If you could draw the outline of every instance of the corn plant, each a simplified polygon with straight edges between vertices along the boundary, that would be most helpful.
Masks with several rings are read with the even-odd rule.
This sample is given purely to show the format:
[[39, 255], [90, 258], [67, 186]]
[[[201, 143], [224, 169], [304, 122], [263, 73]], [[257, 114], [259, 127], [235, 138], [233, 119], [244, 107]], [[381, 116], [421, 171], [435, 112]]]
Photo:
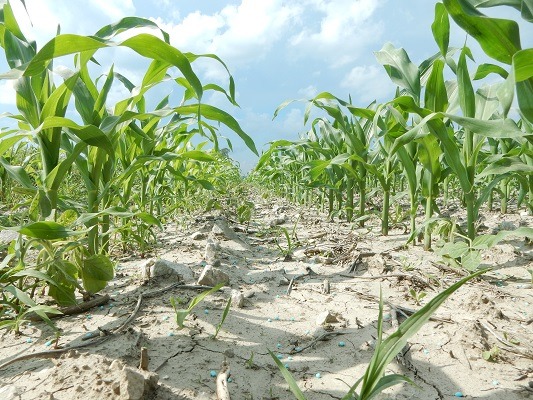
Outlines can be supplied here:
[[[397, 83], [405, 90], [406, 94], [397, 97], [392, 103], [406, 112], [413, 114], [419, 121], [409, 130], [396, 139], [392, 153], [413, 140], [424, 141], [429, 136], [433, 136], [432, 152], [442, 152], [449, 167], [456, 175], [462, 190], [467, 213], [467, 235], [472, 241], [477, 233], [475, 226], [480, 208], [487, 199], [495, 186], [501, 181], [510, 177], [512, 173], [530, 171], [530, 167], [507, 151], [498, 162], [487, 165], [480, 172], [481, 161], [485, 159], [484, 151], [488, 137], [501, 139], [511, 139], [524, 144], [528, 135], [513, 121], [507, 117], [508, 108], [504, 101], [509, 99], [500, 98], [502, 116], [498, 115], [493, 101], [487, 101], [486, 92], [495, 92], [497, 87], [484, 88], [474, 92], [467, 64], [467, 57], [471, 57], [470, 51], [466, 46], [462, 49], [457, 64], [453, 60], [448, 52], [449, 29], [434, 30], [435, 37], [441, 48], [441, 55], [458, 79], [451, 87], [457, 87], [459, 103], [463, 116], [452, 114], [447, 102], [448, 96], [441, 76], [436, 82], [440, 82], [433, 92], [440, 93], [441, 100], [431, 102], [427, 96], [429, 85], [426, 89], [426, 104], [422, 107], [417, 102], [417, 98], [410, 93], [416, 85], [417, 79], [409, 66], [409, 61], [405, 59], [395, 65], [385, 63], [387, 70]], [[436, 19], [448, 18], [444, 7], [436, 5]], [[480, 188], [480, 179], [490, 175], [492, 180]], [[440, 104], [429, 109], [428, 105]], [[431, 217], [431, 213], [426, 212], [426, 217]], [[389, 57], [396, 62], [398, 58]], [[440, 69], [444, 64], [438, 63]], [[441, 24], [445, 27], [450, 25]]]
[[[383, 300], [380, 293], [378, 324], [378, 335], [373, 355], [364, 374], [349, 390], [342, 400], [369, 400], [374, 398], [384, 390], [400, 383], [414, 383], [408, 378], [399, 374], [384, 375], [389, 364], [405, 346], [409, 338], [416, 334], [448, 297], [468, 281], [488, 271], [489, 270], [481, 270], [464, 278], [440, 293], [419, 310], [404, 321], [395, 332], [383, 340]], [[277, 365], [295, 397], [300, 400], [305, 400], [305, 396], [290, 373], [270, 350], [268, 351]]]
[[[104, 27], [90, 37], [59, 33], [40, 49], [22, 34], [9, 2], [2, 2], [0, 21], [2, 33], [0, 42], [11, 70], [0, 75], [0, 79], [14, 80], [19, 115], [2, 115], [17, 122], [19, 128], [1, 132], [0, 159], [2, 185], [13, 184], [21, 194], [28, 197], [29, 214], [19, 227], [9, 227], [21, 233], [25, 247], [31, 246], [50, 255], [32, 267], [40, 272], [32, 278], [49, 285], [49, 293], [60, 303], [73, 302], [75, 289], [93, 293], [101, 289], [113, 275], [113, 264], [108, 257], [111, 235], [120, 232], [142, 244], [151, 233], [151, 226], [162, 226], [158, 217], [168, 212], [159, 201], [165, 190], [172, 192], [178, 182], [213, 189], [213, 185], [206, 180], [196, 178], [191, 172], [201, 163], [213, 162], [215, 158], [207, 153], [203, 145], [193, 145], [191, 139], [196, 136], [202, 136], [218, 150], [218, 134], [215, 124], [223, 124], [235, 132], [253, 152], [257, 153], [254, 143], [229, 113], [202, 102], [203, 92], [216, 91], [224, 94], [232, 105], [236, 105], [234, 79], [229, 73], [229, 91], [216, 84], [202, 85], [191, 65], [199, 58], [206, 58], [225, 65], [216, 55], [183, 53], [170, 45], [168, 34], [151, 21], [131, 16]], [[96, 58], [98, 53], [117, 46], [128, 49], [149, 62], [141, 83], [136, 86], [112, 66], [95, 80], [91, 74], [98, 64]], [[149, 90], [166, 82], [174, 83], [184, 93], [180, 104], [169, 104], [169, 96], [164, 97], [153, 110], [148, 110], [145, 96]], [[38, 157], [31, 156], [32, 168], [18, 157], [8, 157], [8, 150], [17, 146], [31, 152], [38, 150]], [[109, 104], [109, 94], [112, 87], [119, 84], [125, 85], [130, 95], [114, 105]], [[134, 34], [121, 42], [116, 40], [118, 34], [140, 27], [154, 29], [160, 37], [148, 33]], [[63, 188], [74, 174], [82, 184], [75, 200]], [[64, 56], [73, 56], [73, 70], [65, 68], [54, 69], [54, 60]], [[22, 269], [29, 268], [20, 253], [13, 258]], [[74, 112], [81, 123], [66, 117], [68, 110]], [[67, 296], [62, 296], [58, 287], [66, 290]], [[54, 79], [58, 75], [62, 82], [56, 85]]]

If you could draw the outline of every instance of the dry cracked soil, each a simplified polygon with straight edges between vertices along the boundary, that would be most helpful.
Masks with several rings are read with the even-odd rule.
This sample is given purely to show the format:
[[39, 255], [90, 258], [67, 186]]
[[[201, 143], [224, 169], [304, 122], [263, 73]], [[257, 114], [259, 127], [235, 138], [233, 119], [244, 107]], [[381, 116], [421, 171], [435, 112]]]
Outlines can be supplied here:
[[[0, 344], [0, 399], [216, 399], [216, 378], [226, 362], [229, 369], [227, 388], [232, 399], [294, 399], [268, 349], [287, 367], [308, 399], [340, 399], [363, 373], [373, 353], [376, 338], [380, 287], [385, 301], [384, 324], [385, 334], [389, 334], [413, 312], [466, 273], [445, 265], [435, 252], [424, 251], [420, 245], [405, 246], [407, 236], [399, 226], [385, 238], [378, 233], [378, 221], [369, 220], [365, 229], [341, 222], [330, 223], [322, 213], [274, 200], [260, 203], [248, 228], [221, 214], [201, 214], [186, 226], [167, 225], [149, 259], [123, 253], [116, 267], [116, 277], [100, 295], [103, 303], [81, 313], [55, 319], [61, 334], [58, 339], [42, 321], [24, 325], [20, 335], [3, 331]], [[492, 271], [463, 286], [444, 303], [389, 366], [386, 373], [403, 373], [417, 385], [402, 384], [385, 390], [380, 399], [450, 399], [461, 395], [466, 398], [489, 400], [533, 399], [533, 291], [528, 270], [533, 267], [533, 247], [520, 238], [511, 238], [483, 252], [482, 265], [493, 267]], [[185, 319], [184, 328], [179, 329], [170, 299], [174, 297], [177, 307], [187, 308], [187, 303], [202, 291], [196, 283], [207, 261], [213, 264], [229, 278], [229, 285], [202, 300]], [[533, 226], [533, 217], [518, 213], [503, 216], [485, 211], [483, 224], [489, 233], [504, 227]], [[213, 337], [233, 292], [232, 306], [217, 335]], [[292, 239], [287, 244], [283, 227]], [[286, 250], [292, 251], [292, 258], [284, 257]]]

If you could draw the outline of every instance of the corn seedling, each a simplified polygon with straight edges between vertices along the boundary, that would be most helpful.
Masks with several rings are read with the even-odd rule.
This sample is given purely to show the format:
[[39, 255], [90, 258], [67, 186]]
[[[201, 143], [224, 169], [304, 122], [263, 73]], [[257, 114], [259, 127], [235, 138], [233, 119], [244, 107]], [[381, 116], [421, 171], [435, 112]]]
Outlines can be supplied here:
[[184, 322], [187, 317], [192, 311], [204, 298], [220, 289], [224, 286], [224, 282], [214, 287], [201, 293], [193, 298], [189, 303], [186, 309], [177, 308], [182, 304], [182, 300], [177, 298], [171, 297], [170, 302], [175, 311], [176, 317], [176, 322], [178, 326], [178, 329], [182, 329], [185, 327]]
[[[378, 335], [373, 355], [364, 375], [350, 389], [343, 399], [369, 400], [376, 397], [380, 393], [387, 388], [403, 382], [414, 384], [409, 378], [398, 374], [384, 375], [388, 365], [406, 345], [408, 339], [417, 333], [447, 298], [468, 281], [488, 271], [485, 269], [470, 275], [457, 282], [436, 296], [423, 307], [404, 321], [399, 327], [397, 331], [393, 333], [387, 338], [383, 340], [383, 300], [380, 292], [380, 297], [378, 323]], [[289, 386], [295, 397], [300, 400], [305, 400], [305, 396], [297, 384], [295, 379], [272, 352], [268, 350]]]
[[232, 301], [232, 299], [230, 296], [227, 302], [222, 315], [221, 320], [216, 326], [216, 329], [214, 334], [212, 338], [215, 339], [223, 325], [226, 318], [229, 313]]

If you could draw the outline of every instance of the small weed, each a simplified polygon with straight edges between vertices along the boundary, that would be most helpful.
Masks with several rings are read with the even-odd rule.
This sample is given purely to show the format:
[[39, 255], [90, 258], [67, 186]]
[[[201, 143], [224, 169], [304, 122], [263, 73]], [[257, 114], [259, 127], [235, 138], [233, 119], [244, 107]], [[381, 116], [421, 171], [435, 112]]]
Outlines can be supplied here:
[[254, 362], [254, 353], [252, 350], [250, 357], [250, 358], [245, 361], [244, 365], [246, 369], [253, 369], [255, 370], [259, 368]]
[[414, 301], [415, 301], [416, 305], [420, 305], [423, 298], [427, 296], [427, 293], [423, 291], [416, 291], [415, 289], [411, 288], [408, 293]]
[[[184, 329], [184, 322], [186, 318], [197, 305], [207, 296], [217, 291], [224, 286], [224, 282], [214, 287], [201, 293], [193, 298], [186, 309], [178, 309], [177, 306], [182, 304], [183, 300], [179, 298], [170, 297], [170, 302], [175, 311], [176, 315], [176, 321], [178, 325], [178, 329]], [[223, 321], [219, 324], [222, 325]], [[219, 327], [216, 332], [218, 332]]]
[[492, 362], [497, 362], [499, 359], [500, 354], [500, 350], [498, 346], [493, 346], [490, 350], [484, 351], [483, 350], [482, 356], [484, 360]]

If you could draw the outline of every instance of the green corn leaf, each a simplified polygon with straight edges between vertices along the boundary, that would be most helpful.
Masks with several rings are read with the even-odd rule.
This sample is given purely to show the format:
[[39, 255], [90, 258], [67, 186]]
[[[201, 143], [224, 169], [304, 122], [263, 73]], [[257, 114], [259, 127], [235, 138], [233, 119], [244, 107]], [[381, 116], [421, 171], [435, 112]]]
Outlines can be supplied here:
[[1, 135], [0, 133], [0, 157], [2, 157], [8, 150], [12, 150], [13, 148], [17, 143], [29, 138], [30, 136], [26, 134], [18, 134], [7, 136]]
[[38, 315], [44, 320], [46, 320], [45, 316], [48, 314], [61, 315], [64, 313], [55, 308], [49, 306], [43, 305], [37, 305], [32, 307], [31, 307], [27, 310], [26, 310], [24, 314], [34, 313]]
[[229, 102], [238, 107], [239, 106], [235, 99], [231, 97], [231, 95], [227, 93], [228, 92], [218, 85], [214, 84], [208, 84], [203, 86], [204, 91], [212, 90], [221, 93], [226, 97]]
[[500, 102], [498, 96], [498, 92], [502, 84], [494, 84], [492, 85], [485, 85], [477, 90], [475, 98], [476, 102], [475, 109], [476, 110], [475, 117], [477, 119], [484, 120], [488, 120], [492, 118], [500, 106]]
[[11, 276], [16, 277], [31, 277], [41, 281], [47, 282], [50, 286], [55, 288], [56, 292], [62, 292], [61, 298], [65, 299], [69, 299], [69, 302], [74, 298], [73, 293], [64, 289], [64, 288], [58, 281], [54, 279], [49, 275], [40, 271], [33, 269], [26, 269], [16, 273]]
[[235, 84], [233, 76], [230, 73], [229, 69], [225, 63], [215, 54], [198, 54], [200, 55], [189, 53], [184, 54], [191, 63], [200, 58], [209, 58], [215, 60], [221, 64], [227, 72], [229, 76], [229, 94], [231, 99], [231, 103], [237, 106], [239, 106], [235, 100]]
[[52, 92], [46, 100], [42, 109], [40, 117], [40, 121], [43, 122], [47, 117], [60, 116], [64, 116], [73, 91], [79, 78], [79, 73], [73, 73], [73, 75], [68, 78], [58, 87]]
[[[23, 34], [13, 12], [12, 8], [9, 2], [4, 2], [3, 7], [3, 18], [2, 22], [6, 30], [12, 34], [20, 40], [27, 43], [27, 40]], [[22, 2], [24, 6], [25, 7], [24, 1]]]
[[[486, 202], [489, 197], [491, 193], [496, 187], [498, 183], [505, 179], [509, 178], [512, 174], [506, 173], [507, 174], [502, 174], [495, 176], [493, 180], [487, 185], [482, 188], [479, 194], [475, 206], [477, 210], [481, 209], [482, 205]], [[515, 175], [516, 178], [520, 177]]]
[[533, 3], [529, 0], [469, 0], [475, 7], [488, 7], [501, 6], [503, 5], [512, 7], [521, 12], [522, 18], [529, 22], [533, 22]]
[[419, 99], [421, 87], [420, 84], [420, 78], [418, 68], [410, 60], [404, 49], [396, 49], [391, 43], [387, 43], [381, 50], [375, 53], [377, 59], [384, 67], [392, 81], [397, 85], [409, 91], [415, 99]]
[[28, 174], [22, 167], [18, 166], [13, 166], [8, 163], [3, 157], [0, 157], [0, 164], [11, 177], [13, 179], [20, 184], [25, 188], [33, 191], [37, 190]]
[[448, 297], [468, 281], [488, 271], [489, 270], [482, 270], [462, 279], [436, 296], [423, 307], [400, 325], [397, 331], [392, 334], [381, 343], [377, 344], [373, 356], [363, 380], [361, 390], [359, 395], [361, 399], [369, 399], [369, 396], [377, 394], [375, 390], [385, 372], [388, 365], [394, 358], [405, 346], [409, 338], [416, 334]]
[[533, 123], [533, 78], [525, 80], [516, 83], [516, 93], [518, 101], [519, 108], [522, 115], [526, 119], [531, 123]]
[[164, 61], [171, 65], [176, 66], [191, 84], [200, 100], [202, 98], [203, 88], [198, 78], [192, 69], [189, 61], [186, 56], [177, 49], [166, 43], [160, 39], [148, 34], [139, 34], [120, 43], [120, 46], [128, 47], [143, 56], [155, 60]]
[[506, 174], [512, 172], [523, 172], [527, 174], [533, 173], [533, 166], [526, 163], [518, 157], [503, 157], [498, 160], [489, 164], [484, 168], [482, 172], [476, 175], [476, 179], [481, 179], [487, 176], [494, 175], [499, 175]]
[[13, 68], [7, 76], [19, 77], [20, 72], [25, 76], [31, 76], [39, 74], [46, 69], [51, 60], [58, 57], [81, 52], [93, 52], [99, 49], [112, 46], [122, 46], [130, 48], [142, 56], [155, 60], [161, 61], [177, 67], [185, 77], [191, 84], [195, 91], [198, 98], [201, 99], [203, 90], [200, 81], [192, 69], [189, 61], [184, 54], [164, 41], [152, 35], [146, 34], [140, 34], [127, 39], [119, 44], [95, 37], [84, 36], [69, 34], [64, 34], [57, 36], [47, 43], [43, 47], [33, 58], [25, 68]]
[[426, 86], [426, 90], [424, 96], [424, 104], [425, 108], [435, 111], [446, 111], [448, 104], [448, 98], [443, 72], [445, 63], [441, 60], [436, 60], [433, 65], [431, 73]]
[[[374, 389], [368, 396], [364, 398], [369, 400], [374, 398], [388, 388], [401, 383], [408, 383], [414, 386], [417, 386], [411, 379], [403, 375], [397, 374], [390, 374], [392, 375], [387, 375], [380, 378]], [[363, 400], [362, 396], [360, 399]]]
[[163, 30], [154, 22], [150, 20], [138, 17], [126, 17], [115, 23], [107, 25], [98, 30], [94, 35], [95, 36], [106, 40], [110, 39], [119, 34], [125, 31], [129, 30], [133, 28], [152, 28], [157, 29], [162, 33], [165, 43], [170, 43], [169, 37], [168, 33]]
[[419, 160], [422, 164], [429, 172], [433, 176], [436, 181], [439, 181], [442, 170], [442, 166], [440, 158], [442, 151], [439, 145], [437, 138], [434, 136], [426, 136], [419, 140], [419, 144], [420, 142], [418, 157], [419, 155]]
[[281, 373], [285, 380], [288, 384], [291, 391], [297, 400], [306, 400], [305, 396], [299, 387], [292, 375], [285, 367], [277, 357], [271, 350], [267, 349], [267, 350], [278, 367]]
[[517, 51], [521, 50], [519, 28], [518, 24], [514, 21], [487, 17], [476, 9], [468, 0], [442, 0], [449, 14], [459, 26], [475, 39], [476, 39], [486, 54], [496, 60], [511, 65], [513, 56]]
[[503, 240], [507, 239], [509, 237], [526, 237], [533, 238], [533, 228], [529, 227], [520, 227], [515, 230], [509, 231], [501, 231], [494, 235], [480, 235], [474, 239], [472, 244], [472, 248], [480, 250], [491, 248]]
[[184, 322], [186, 318], [195, 307], [207, 296], [221, 289], [226, 283], [221, 283], [214, 287], [201, 293], [193, 298], [190, 302], [187, 309], [177, 309], [175, 301], [172, 297], [171, 300], [171, 304], [175, 310], [176, 316], [176, 321], [178, 325], [178, 329], [184, 329]]
[[80, 154], [87, 148], [87, 144], [83, 142], [79, 142], [74, 148], [63, 161], [62, 161], [46, 176], [45, 181], [45, 185], [48, 190], [55, 190], [57, 191], [63, 182], [72, 165], [77, 159]]
[[253, 141], [241, 128], [237, 121], [228, 113], [216, 107], [205, 104], [199, 105], [188, 105], [175, 108], [175, 111], [181, 114], [188, 115], [194, 115], [199, 113], [202, 117], [222, 123], [232, 130], [244, 141], [247, 146], [254, 154], [258, 155], [258, 152]]
[[476, 80], [482, 79], [489, 75], [489, 74], [494, 73], [500, 76], [505, 79], [508, 77], [508, 72], [503, 68], [499, 66], [494, 64], [484, 63], [485, 64], [480, 64], [477, 69], [475, 76], [473, 79]]
[[532, 64], [533, 56], [533, 48], [522, 50], [515, 53], [513, 57], [513, 66], [515, 77], [516, 82], [519, 82], [527, 80], [533, 77], [533, 62]]
[[98, 254], [83, 259], [81, 270], [81, 276], [84, 288], [90, 293], [96, 293], [106, 287], [108, 281], [112, 280], [114, 276], [114, 264], [106, 255]]
[[31, 307], [24, 312], [21, 317], [24, 318], [24, 316], [30, 313], [34, 313], [38, 315], [41, 319], [55, 331], [57, 331], [57, 328], [50, 319], [48, 315], [51, 314], [60, 315], [64, 313], [52, 307], [44, 305], [37, 305], [32, 307]]
[[153, 225], [157, 226], [161, 229], [163, 229], [163, 226], [159, 219], [158, 219], [152, 215], [146, 212], [139, 212], [134, 215], [144, 222], [149, 225]]
[[228, 300], [222, 315], [221, 320], [216, 326], [216, 328], [213, 338], [216, 338], [219, 332], [222, 327], [225, 320], [230, 310], [230, 309], [232, 301], [231, 295]]
[[275, 119], [279, 113], [279, 112], [285, 108], [289, 105], [297, 101], [298, 100], [287, 100], [285, 101], [277, 107], [273, 115], [273, 119]]
[[107, 47], [105, 41], [93, 37], [70, 34], [64, 34], [55, 37], [43, 46], [43, 47], [28, 64], [24, 72], [23, 76], [31, 76], [39, 74], [46, 69], [50, 61], [54, 58], [85, 51], [92, 51]]
[[112, 144], [108, 136], [97, 127], [93, 125], [89, 125], [81, 126], [68, 118], [58, 117], [47, 117], [44, 121], [40, 128], [42, 130], [50, 128], [67, 128], [76, 136], [87, 144], [91, 146], [99, 147], [105, 150], [108, 154], [113, 155], [115, 152]]
[[526, 136], [526, 133], [521, 130], [513, 120], [508, 118], [504, 119], [490, 120], [485, 121], [473, 118], [469, 118], [457, 116], [456, 115], [444, 114], [447, 117], [464, 127], [482, 136], [494, 138], [508, 138], [517, 139]]
[[18, 109], [25, 117], [27, 122], [33, 127], [37, 127], [39, 124], [39, 116], [40, 106], [31, 85], [31, 81], [28, 77], [18, 78], [14, 86], [16, 93], [16, 104]]
[[83, 233], [79, 231], [73, 231], [55, 222], [51, 221], [40, 221], [20, 226], [22, 227], [11, 227], [6, 229], [13, 230], [29, 237], [48, 240], [63, 239], [67, 238], [71, 236], [76, 235]]
[[33, 306], [37, 306], [37, 303], [30, 298], [25, 292], [12, 285], [8, 285], [3, 288], [3, 291], [10, 293], [22, 303], [25, 305], [33, 307]]
[[448, 51], [450, 30], [450, 26], [448, 14], [445, 7], [442, 3], [439, 2], [435, 4], [435, 16], [433, 24], [431, 26], [433, 36], [443, 56], [446, 56]]
[[94, 112], [98, 113], [101, 119], [105, 114], [106, 110], [105, 109], [107, 98], [113, 82], [114, 76], [114, 66], [112, 65], [107, 75], [106, 79], [102, 88], [98, 96], [98, 97], [94, 103]]
[[192, 151], [187, 151], [179, 153], [179, 157], [183, 158], [184, 159], [188, 159], [205, 162], [210, 162], [215, 161], [215, 158], [203, 151], [197, 150], [190, 150]]
[[459, 60], [457, 72], [457, 76], [459, 92], [459, 101], [462, 112], [465, 117], [473, 118], [475, 115], [475, 96], [472, 84], [470, 78], [467, 66], [466, 59], [466, 55], [469, 50], [465, 47], [462, 51]]

